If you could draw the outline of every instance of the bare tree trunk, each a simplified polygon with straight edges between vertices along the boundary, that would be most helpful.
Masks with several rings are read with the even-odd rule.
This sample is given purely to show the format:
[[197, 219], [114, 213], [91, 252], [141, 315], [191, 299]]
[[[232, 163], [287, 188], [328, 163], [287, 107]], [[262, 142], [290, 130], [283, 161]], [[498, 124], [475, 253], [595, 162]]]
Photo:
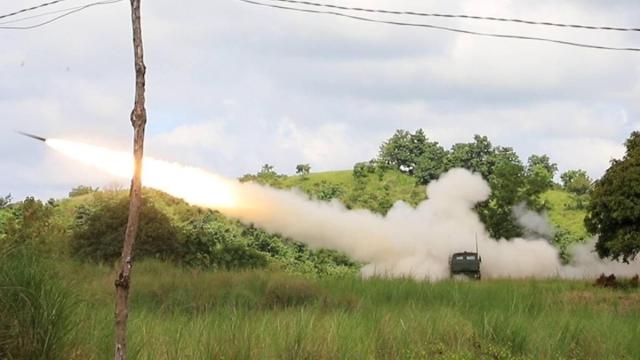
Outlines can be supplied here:
[[128, 220], [122, 251], [119, 276], [115, 281], [116, 292], [115, 333], [116, 337], [115, 350], [115, 360], [125, 360], [127, 353], [127, 334], [128, 302], [131, 280], [133, 248], [138, 228], [141, 203], [141, 177], [145, 127], [147, 119], [145, 105], [145, 75], [146, 69], [143, 58], [143, 49], [140, 18], [140, 0], [131, 0], [131, 9], [136, 81], [134, 109], [131, 114], [130, 118], [134, 131], [134, 173], [130, 190], [130, 202]]

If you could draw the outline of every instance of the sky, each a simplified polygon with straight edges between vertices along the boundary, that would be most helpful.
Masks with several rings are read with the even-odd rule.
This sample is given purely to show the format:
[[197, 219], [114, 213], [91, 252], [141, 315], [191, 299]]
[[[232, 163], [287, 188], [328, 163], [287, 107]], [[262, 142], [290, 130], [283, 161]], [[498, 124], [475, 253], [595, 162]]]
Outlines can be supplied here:
[[[584, 168], [595, 179], [602, 175], [612, 159], [624, 155], [623, 143], [632, 131], [640, 129], [640, 53], [594, 50], [538, 42], [478, 37], [435, 30], [369, 23], [327, 15], [304, 14], [250, 5], [237, 0], [141, 1], [147, 79], [147, 155], [199, 167], [233, 178], [258, 170], [265, 162], [274, 165], [277, 172], [294, 174], [296, 164], [309, 163], [313, 171], [350, 169], [354, 163], [375, 158], [380, 144], [398, 129], [423, 129], [428, 137], [449, 148], [454, 143], [471, 141], [474, 134], [487, 135], [494, 144], [513, 147], [524, 160], [531, 154], [548, 154], [561, 170]], [[14, 134], [16, 129], [44, 136], [80, 140], [119, 149], [130, 149], [132, 136], [129, 115], [133, 105], [134, 76], [129, 2], [94, 7], [33, 30], [0, 30], [0, 195], [11, 193], [17, 201], [31, 194], [41, 198], [64, 197], [74, 185], [117, 186], [124, 183], [74, 163], [40, 144]], [[466, 14], [598, 25], [640, 27], [640, 4], [635, 0], [519, 0], [465, 1], [436, 0], [409, 1], [405, 0], [326, 0], [330, 3], [387, 9]], [[630, 33], [567, 29], [483, 21], [366, 14], [371, 17], [432, 24], [472, 30], [546, 37], [603, 45], [640, 47], [640, 32]], [[0, 15], [43, 2], [31, 0], [1, 3]], [[46, 11], [87, 4], [91, 0], [67, 0]]]

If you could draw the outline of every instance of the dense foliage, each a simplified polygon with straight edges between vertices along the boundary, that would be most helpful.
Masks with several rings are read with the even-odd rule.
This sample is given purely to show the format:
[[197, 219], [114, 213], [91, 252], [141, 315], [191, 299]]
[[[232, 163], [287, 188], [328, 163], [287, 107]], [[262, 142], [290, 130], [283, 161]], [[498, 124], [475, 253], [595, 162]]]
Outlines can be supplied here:
[[585, 224], [589, 231], [599, 236], [596, 245], [596, 249], [601, 257], [620, 258], [626, 261], [635, 258], [640, 251], [640, 132], [633, 132], [626, 142], [626, 154], [622, 160], [613, 160], [610, 167], [602, 178], [596, 182], [591, 195], [591, 200], [588, 206], [588, 213]]
[[[382, 144], [378, 157], [371, 163], [396, 169], [415, 178], [420, 184], [427, 184], [451, 168], [464, 168], [480, 174], [489, 182], [492, 192], [490, 199], [477, 207], [478, 212], [492, 236], [498, 238], [508, 238], [520, 236], [524, 233], [516, 220], [512, 210], [514, 206], [524, 202], [529, 208], [538, 211], [545, 209], [539, 196], [553, 186], [553, 179], [558, 167], [545, 155], [532, 155], [525, 166], [511, 147], [494, 146], [486, 136], [476, 135], [471, 143], [456, 143], [447, 151], [437, 143], [428, 139], [423, 130], [419, 129], [413, 134], [405, 130], [399, 130], [389, 139]], [[353, 173], [363, 173], [363, 165], [357, 165]]]
[[268, 258], [266, 254], [248, 246], [242, 237], [240, 228], [219, 219], [211, 212], [190, 221], [183, 227], [182, 254], [182, 261], [188, 265], [206, 268], [225, 269], [261, 268], [267, 266]]
[[[104, 193], [96, 197], [92, 202], [78, 207], [72, 227], [71, 250], [74, 256], [99, 262], [113, 262], [120, 257], [128, 217], [129, 203], [128, 198], [114, 193]], [[134, 255], [137, 258], [151, 257], [165, 259], [171, 259], [178, 251], [178, 229], [172, 223], [169, 217], [156, 207], [149, 198], [143, 198], [141, 210], [140, 223], [136, 239]]]
[[570, 170], [565, 172], [561, 175], [561, 179], [562, 183], [564, 189], [571, 193], [579, 195], [583, 195], [590, 191], [594, 182], [592, 180], [584, 170]]
[[[190, 267], [214, 270], [231, 270], [273, 267], [286, 271], [314, 275], [338, 275], [355, 271], [358, 266], [344, 255], [334, 251], [310, 249], [305, 245], [226, 218], [216, 211], [198, 208], [156, 190], [145, 189], [140, 226], [134, 252], [135, 259], [156, 258], [168, 260]], [[95, 193], [76, 199], [80, 203], [74, 204], [68, 200], [63, 202], [63, 208], [73, 204], [71, 211], [74, 215], [70, 225], [69, 250], [74, 257], [82, 260], [111, 263], [119, 258], [128, 214], [128, 202], [125, 192], [108, 191]]]
[[55, 215], [58, 203], [52, 199], [46, 202], [28, 196], [24, 201], [5, 205], [0, 211], [0, 243], [4, 244], [37, 246], [42, 249], [53, 249], [57, 247], [61, 240], [65, 238], [67, 234], [65, 227]]

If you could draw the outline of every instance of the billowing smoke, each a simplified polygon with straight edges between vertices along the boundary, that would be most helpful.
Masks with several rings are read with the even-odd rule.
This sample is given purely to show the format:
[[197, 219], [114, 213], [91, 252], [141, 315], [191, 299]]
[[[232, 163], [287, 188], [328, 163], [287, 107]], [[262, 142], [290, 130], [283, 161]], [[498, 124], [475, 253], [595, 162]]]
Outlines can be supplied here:
[[[305, 243], [314, 248], [325, 248], [338, 250], [365, 264], [362, 270], [363, 275], [406, 276], [422, 279], [439, 280], [449, 276], [449, 257], [455, 252], [475, 249], [477, 243], [483, 261], [481, 266], [483, 277], [540, 278], [556, 276], [574, 278], [590, 277], [602, 273], [632, 274], [640, 272], [640, 260], [628, 265], [598, 259], [593, 253], [593, 242], [573, 248], [574, 262], [566, 267], [561, 264], [557, 249], [545, 239], [491, 239], [473, 207], [476, 203], [486, 200], [490, 194], [490, 188], [481, 176], [462, 169], [453, 169], [427, 186], [428, 199], [414, 208], [402, 202], [397, 202], [385, 217], [366, 210], [349, 210], [338, 201], [325, 202], [312, 200], [299, 190], [281, 190], [250, 183], [244, 184], [222, 178], [199, 169], [147, 158], [144, 167], [143, 184], [166, 192], [196, 205], [214, 208], [239, 220]], [[62, 140], [48, 140], [47, 144], [59, 151], [88, 165], [96, 166], [112, 174], [127, 177], [130, 173], [131, 163], [129, 154]], [[521, 208], [520, 221], [541, 234], [552, 228], [539, 218]]]
[[538, 213], [527, 208], [526, 203], [523, 202], [517, 205], [513, 208], [513, 213], [516, 218], [517, 222], [524, 230], [526, 238], [541, 238], [552, 239], [555, 233], [555, 231], [548, 218], [546, 213]]

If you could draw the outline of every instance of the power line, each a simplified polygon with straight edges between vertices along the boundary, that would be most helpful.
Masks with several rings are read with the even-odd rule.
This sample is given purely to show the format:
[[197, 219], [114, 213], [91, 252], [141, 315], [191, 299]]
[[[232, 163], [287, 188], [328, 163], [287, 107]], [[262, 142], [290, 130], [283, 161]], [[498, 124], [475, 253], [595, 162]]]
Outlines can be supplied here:
[[640, 52], [640, 48], [628, 47], [613, 47], [581, 43], [540, 37], [504, 34], [479, 32], [449, 27], [420, 23], [412, 23], [375, 19], [332, 11], [325, 11], [299, 8], [263, 3], [251, 0], [238, 0], [250, 4], [285, 10], [308, 13], [333, 15], [373, 23], [378, 23], [401, 26], [427, 28], [479, 36], [501, 38], [538, 41], [587, 48], [606, 50], [625, 51], [629, 51]]
[[27, 20], [46, 16], [60, 13], [65, 12], [72, 10], [78, 9], [82, 7], [82, 5], [78, 6], [61, 9], [42, 13], [25, 17], [0, 22], [0, 25], [3, 25], [13, 23], [21, 22]]
[[398, 11], [379, 9], [340, 6], [332, 4], [317, 3], [308, 1], [296, 0], [270, 0], [273, 1], [329, 8], [343, 10], [388, 14], [399, 15], [407, 15], [429, 17], [456, 18], [505, 22], [510, 22], [534, 25], [561, 27], [595, 30], [624, 31], [640, 32], [640, 28], [631, 28], [608, 26], [597, 26], [574, 24], [570, 24], [541, 21], [536, 21], [512, 18], [507, 18], [458, 14], [430, 13], [407, 11]]
[[32, 7], [16, 11], [15, 12], [3, 15], [0, 15], [0, 19], [16, 15], [22, 13], [34, 10], [51, 5], [62, 2], [67, 0], [56, 0], [49, 2], [45, 3]]
[[[70, 15], [94, 6], [105, 5], [117, 3], [123, 0], [107, 0], [91, 3], [86, 5], [73, 8], [67, 9], [68, 11], [61, 15], [55, 17], [46, 21], [37, 24], [26, 26], [0, 26], [0, 29], [7, 30], [24, 30], [37, 28], [51, 23]], [[55, 11], [54, 14], [61, 11]], [[22, 20], [29, 19], [27, 18], [23, 18]]]

